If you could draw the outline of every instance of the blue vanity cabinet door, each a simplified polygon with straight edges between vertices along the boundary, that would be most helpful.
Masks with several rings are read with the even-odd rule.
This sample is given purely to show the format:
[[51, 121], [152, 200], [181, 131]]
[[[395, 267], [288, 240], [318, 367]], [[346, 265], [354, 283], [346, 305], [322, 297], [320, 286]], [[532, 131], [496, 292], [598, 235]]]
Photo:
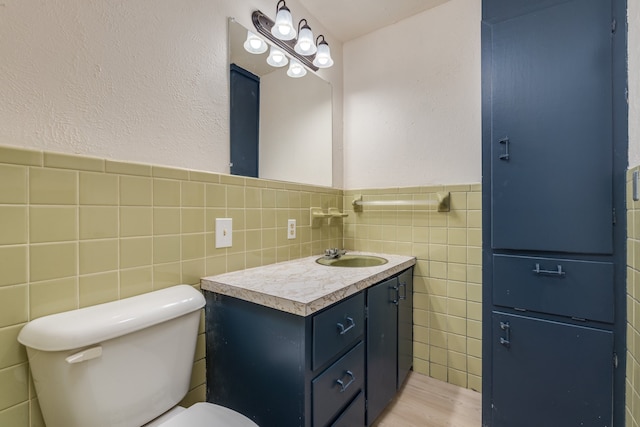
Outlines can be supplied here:
[[492, 318], [493, 338], [492, 344], [493, 386], [491, 395], [492, 427], [526, 427], [557, 426], [612, 427], [613, 409], [613, 333], [609, 331], [500, 312], [495, 311]]
[[311, 342], [310, 338], [311, 318], [299, 316], [228, 296], [205, 291], [207, 303], [205, 308], [206, 345], [207, 401], [230, 408], [246, 416], [262, 427], [312, 427], [311, 410]]
[[404, 383], [413, 363], [413, 267], [401, 273], [398, 277], [398, 345], [397, 388], [399, 389]]
[[612, 40], [612, 6], [610, 0], [528, 1], [526, 8], [546, 3], [547, 7], [495, 22], [490, 20], [486, 22], [490, 39], [490, 96], [490, 135], [492, 248], [591, 254], [611, 254], [613, 249], [613, 203]]
[[366, 336], [367, 346], [366, 352], [367, 356], [367, 425], [370, 426], [394, 397], [396, 393], [397, 380], [398, 322], [396, 301], [398, 297], [398, 277], [384, 281], [367, 289], [367, 332]]

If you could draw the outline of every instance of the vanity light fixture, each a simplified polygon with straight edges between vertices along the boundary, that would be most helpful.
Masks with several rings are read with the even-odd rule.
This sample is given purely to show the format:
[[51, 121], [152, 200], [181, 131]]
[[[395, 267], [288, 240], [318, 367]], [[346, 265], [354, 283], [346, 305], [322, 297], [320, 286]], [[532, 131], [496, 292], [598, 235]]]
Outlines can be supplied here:
[[[286, 6], [285, 0], [280, 0], [276, 6], [276, 15], [275, 24], [271, 29], [271, 34], [281, 40], [293, 40], [296, 36], [296, 30], [293, 24], [291, 12]], [[281, 3], [283, 7], [279, 7]]]
[[[330, 53], [330, 49], [328, 44], [325, 40], [323, 35], [319, 35], [316, 40], [317, 48], [317, 52], [313, 61], [313, 65], [317, 66], [319, 68], [327, 68], [331, 67], [334, 63], [331, 57]], [[322, 37], [322, 41], [318, 42]]]
[[269, 55], [266, 61], [270, 65], [274, 67], [282, 67], [288, 64], [288, 59], [284, 52], [275, 46], [271, 46]]
[[[252, 15], [252, 21], [258, 33], [283, 51], [288, 56], [295, 59], [305, 67], [315, 71], [321, 68], [327, 68], [332, 66], [334, 62], [331, 57], [329, 46], [322, 34], [314, 41], [313, 34], [306, 19], [300, 20], [298, 24], [299, 36], [297, 40], [295, 38], [296, 30], [292, 25], [288, 31], [291, 15], [290, 11], [286, 6], [284, 0], [280, 0], [276, 7], [277, 13], [275, 22], [259, 10], [255, 10]], [[282, 33], [287, 35], [283, 37], [288, 37], [293, 34], [292, 38], [283, 38]]]
[[299, 78], [304, 76], [307, 72], [305, 68], [297, 59], [293, 58], [292, 58], [290, 62], [289, 68], [287, 72], [287, 76], [294, 78]]
[[246, 51], [253, 54], [260, 54], [266, 52], [268, 47], [266, 42], [255, 34], [249, 30], [247, 32], [247, 38], [243, 45]]
[[[310, 28], [306, 19], [302, 19], [298, 25], [298, 38], [294, 48], [295, 52], [301, 55], [308, 56], [315, 54], [317, 50], [317, 48], [314, 42], [313, 34], [311, 28]], [[304, 24], [301, 29], [300, 27], [300, 26], [304, 20]]]

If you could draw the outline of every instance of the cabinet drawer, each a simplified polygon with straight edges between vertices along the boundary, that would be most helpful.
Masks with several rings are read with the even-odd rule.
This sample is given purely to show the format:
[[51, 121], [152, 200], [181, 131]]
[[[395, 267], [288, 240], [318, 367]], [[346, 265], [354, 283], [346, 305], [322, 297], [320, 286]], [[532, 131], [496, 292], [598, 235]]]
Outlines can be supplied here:
[[313, 419], [313, 425], [319, 427], [325, 425], [362, 390], [364, 382], [364, 345], [361, 341], [359, 344], [328, 368], [312, 381]]
[[362, 390], [356, 397], [352, 403], [347, 407], [333, 424], [331, 424], [331, 427], [344, 427], [365, 426], [365, 402], [364, 393]]
[[312, 360], [313, 370], [317, 369], [342, 350], [359, 339], [364, 330], [364, 295], [362, 292], [352, 297], [339, 303], [325, 311], [315, 316], [313, 320], [313, 355]]
[[505, 255], [493, 255], [493, 302], [497, 305], [604, 322], [614, 322], [614, 271], [612, 263], [548, 258]]

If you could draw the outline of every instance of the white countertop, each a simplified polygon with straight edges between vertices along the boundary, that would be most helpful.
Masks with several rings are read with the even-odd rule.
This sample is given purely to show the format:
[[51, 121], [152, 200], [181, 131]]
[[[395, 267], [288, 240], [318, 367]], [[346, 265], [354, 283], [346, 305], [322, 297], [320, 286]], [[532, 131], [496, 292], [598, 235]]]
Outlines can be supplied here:
[[201, 289], [252, 302], [301, 316], [309, 315], [406, 269], [415, 264], [415, 257], [354, 251], [347, 254], [352, 255], [358, 254], [379, 256], [389, 260], [386, 264], [370, 267], [331, 267], [318, 264], [316, 260], [320, 255], [207, 277], [201, 278]]

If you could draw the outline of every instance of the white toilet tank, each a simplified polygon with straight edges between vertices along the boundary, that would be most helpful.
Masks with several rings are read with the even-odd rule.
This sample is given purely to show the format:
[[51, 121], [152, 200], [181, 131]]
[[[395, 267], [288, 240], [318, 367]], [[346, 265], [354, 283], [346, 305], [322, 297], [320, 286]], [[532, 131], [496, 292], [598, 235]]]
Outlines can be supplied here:
[[177, 404], [186, 394], [189, 387], [201, 310], [206, 301], [200, 292], [187, 284], [173, 287], [121, 300], [39, 318], [28, 323], [19, 334], [18, 341], [26, 346], [31, 370], [39, 402], [47, 427], [138, 427], [157, 417]]

